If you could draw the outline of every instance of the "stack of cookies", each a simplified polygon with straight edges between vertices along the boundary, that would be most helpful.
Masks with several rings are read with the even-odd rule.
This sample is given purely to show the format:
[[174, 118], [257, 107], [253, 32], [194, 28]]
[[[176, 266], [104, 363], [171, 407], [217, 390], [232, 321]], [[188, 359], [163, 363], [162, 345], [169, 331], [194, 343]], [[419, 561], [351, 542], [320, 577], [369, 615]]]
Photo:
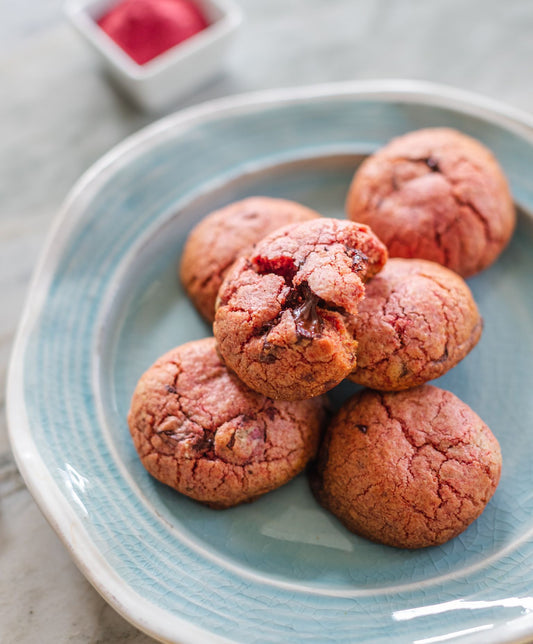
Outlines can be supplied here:
[[[207, 215], [189, 235], [180, 264], [181, 281], [200, 314], [213, 326], [214, 337], [182, 345], [162, 356], [141, 378], [134, 393], [128, 420], [134, 444], [146, 469], [160, 481], [213, 508], [227, 508], [255, 498], [287, 482], [311, 463], [308, 477], [317, 500], [356, 534], [391, 546], [413, 548], [441, 544], [460, 533], [481, 514], [500, 481], [501, 455], [497, 440], [476, 413], [451, 393], [424, 383], [448, 372], [473, 349], [482, 335], [482, 319], [465, 279], [492, 264], [507, 244], [515, 226], [515, 212], [505, 177], [491, 153], [477, 141], [450, 129], [409, 132], [369, 157], [359, 168], [347, 193], [347, 220], [327, 218], [293, 201], [254, 196]], [[347, 378], [366, 388], [353, 395], [331, 419], [326, 393]]]

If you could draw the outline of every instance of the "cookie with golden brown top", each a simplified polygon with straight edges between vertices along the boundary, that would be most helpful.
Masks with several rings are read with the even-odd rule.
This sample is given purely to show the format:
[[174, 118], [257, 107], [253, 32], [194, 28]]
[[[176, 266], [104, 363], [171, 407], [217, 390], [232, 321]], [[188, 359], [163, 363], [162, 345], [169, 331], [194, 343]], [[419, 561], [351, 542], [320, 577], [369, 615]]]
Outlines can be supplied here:
[[365, 160], [354, 176], [346, 199], [346, 210], [350, 219], [368, 224], [386, 245], [391, 257], [420, 258], [435, 261], [467, 277], [484, 269], [494, 262], [511, 238], [515, 225], [516, 215], [506, 178], [494, 155], [478, 141], [448, 127], [414, 131], [397, 138]]
[[240, 256], [250, 252], [253, 246], [263, 237], [277, 229], [288, 224], [301, 222], [320, 217], [318, 213], [294, 201], [260, 196], [256, 196], [232, 203], [206, 216], [193, 229], [189, 235], [184, 248], [180, 264], [180, 276], [185, 289], [199, 312], [210, 323], [214, 321], [216, 296], [225, 275], [234, 261]]
[[406, 391], [391, 393], [382, 393], [366, 389], [352, 397], [340, 410], [328, 429], [320, 451], [317, 468], [311, 480], [313, 491], [321, 504], [339, 518], [348, 529], [373, 541], [402, 548], [418, 548], [442, 544], [461, 533], [482, 513], [497, 487], [501, 470], [501, 454], [498, 442], [488, 427], [473, 410], [451, 393], [429, 385], [424, 385]]
[[377, 390], [390, 391], [401, 390], [416, 386], [443, 375], [464, 358], [479, 341], [482, 331], [482, 319], [469, 287], [458, 274], [438, 264], [426, 260], [391, 258], [381, 272], [366, 284], [365, 297], [359, 305], [359, 311], [355, 326], [355, 336], [358, 342], [358, 354], [357, 369], [349, 376], [354, 382]]
[[226, 368], [217, 354], [213, 337], [185, 344], [170, 351], [157, 360], [141, 377], [133, 395], [128, 420], [134, 445], [145, 468], [158, 480], [184, 494], [213, 508], [227, 508], [255, 498], [282, 485], [299, 473], [316, 453], [325, 416], [325, 398], [317, 398], [299, 402], [273, 401], [251, 390]]
[[343, 220], [321, 218], [301, 224], [284, 227], [260, 241], [251, 254], [238, 260], [226, 277], [220, 289], [214, 329], [219, 351], [227, 365], [251, 388], [274, 399], [299, 400], [322, 394], [336, 385], [355, 369], [357, 344], [353, 335], [358, 303], [364, 295], [364, 281], [380, 271], [387, 258], [386, 249], [367, 226]]

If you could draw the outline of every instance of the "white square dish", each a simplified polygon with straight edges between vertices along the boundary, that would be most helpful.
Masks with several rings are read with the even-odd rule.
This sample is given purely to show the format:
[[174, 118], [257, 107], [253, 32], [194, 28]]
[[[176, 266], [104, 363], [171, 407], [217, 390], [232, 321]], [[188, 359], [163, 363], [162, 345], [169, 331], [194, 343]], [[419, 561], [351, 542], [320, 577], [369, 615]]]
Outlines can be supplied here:
[[68, 0], [64, 7], [66, 15], [78, 31], [99, 55], [111, 77], [139, 107], [149, 111], [160, 111], [204, 83], [219, 70], [227, 50], [242, 20], [241, 10], [230, 0], [196, 0], [209, 23], [207, 28], [175, 46], [143, 65], [138, 64], [98, 26], [97, 21], [114, 3], [109, 0]]

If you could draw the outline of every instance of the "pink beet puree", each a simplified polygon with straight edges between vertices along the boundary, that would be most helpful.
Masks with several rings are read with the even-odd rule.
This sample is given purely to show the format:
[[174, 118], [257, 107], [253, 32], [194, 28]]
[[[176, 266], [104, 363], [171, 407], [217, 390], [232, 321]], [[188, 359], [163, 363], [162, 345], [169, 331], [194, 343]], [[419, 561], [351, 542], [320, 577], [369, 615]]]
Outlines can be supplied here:
[[200, 9], [191, 0], [122, 0], [96, 22], [134, 61], [141, 65], [146, 63], [167, 50], [206, 28], [209, 24]]

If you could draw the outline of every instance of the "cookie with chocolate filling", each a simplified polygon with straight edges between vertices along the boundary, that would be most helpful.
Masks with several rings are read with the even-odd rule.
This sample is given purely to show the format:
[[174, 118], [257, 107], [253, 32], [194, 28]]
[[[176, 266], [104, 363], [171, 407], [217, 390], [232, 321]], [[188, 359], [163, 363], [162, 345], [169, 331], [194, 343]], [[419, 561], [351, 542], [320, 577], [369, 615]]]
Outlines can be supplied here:
[[218, 348], [226, 364], [252, 389], [275, 399], [298, 400], [320, 395], [333, 387], [355, 369], [357, 344], [353, 335], [358, 304], [364, 294], [364, 282], [381, 270], [387, 258], [386, 249], [367, 226], [344, 220], [321, 218], [304, 223], [288, 226], [273, 233], [258, 243], [251, 254], [238, 260], [226, 277], [220, 289], [214, 327]]

